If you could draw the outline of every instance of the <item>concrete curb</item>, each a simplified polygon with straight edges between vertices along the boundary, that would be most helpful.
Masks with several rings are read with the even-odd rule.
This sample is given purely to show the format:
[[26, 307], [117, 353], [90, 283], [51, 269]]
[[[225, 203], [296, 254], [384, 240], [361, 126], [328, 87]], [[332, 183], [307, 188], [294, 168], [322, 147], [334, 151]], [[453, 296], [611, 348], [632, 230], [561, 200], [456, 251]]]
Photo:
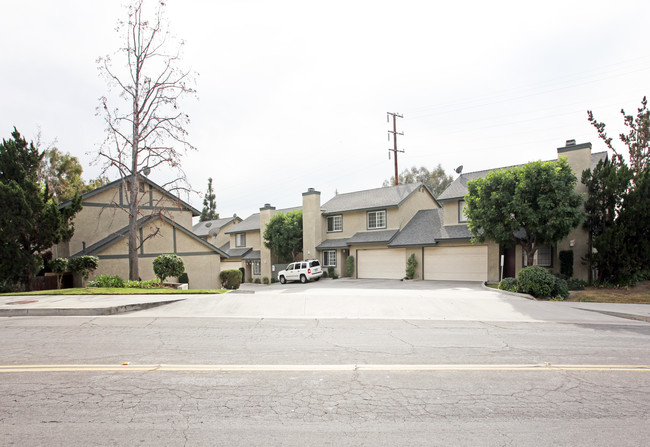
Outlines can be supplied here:
[[129, 304], [98, 308], [27, 308], [5, 309], [0, 309], [0, 317], [33, 316], [99, 316], [112, 315], [142, 310], [176, 302], [183, 301], [184, 299], [172, 300], [153, 302]]
[[538, 300], [532, 296], [532, 295], [514, 292], [508, 291], [503, 290], [495, 288], [492, 288], [486, 285], [486, 283], [481, 283], [482, 287], [485, 289], [498, 292], [504, 294], [518, 297], [534, 301]]

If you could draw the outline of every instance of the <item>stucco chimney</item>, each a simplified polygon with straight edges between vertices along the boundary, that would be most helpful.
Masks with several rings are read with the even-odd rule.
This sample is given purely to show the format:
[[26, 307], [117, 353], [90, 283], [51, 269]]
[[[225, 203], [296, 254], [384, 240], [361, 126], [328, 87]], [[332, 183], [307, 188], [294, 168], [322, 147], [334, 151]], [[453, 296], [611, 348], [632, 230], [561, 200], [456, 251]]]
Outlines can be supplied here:
[[308, 188], [307, 192], [302, 194], [303, 202], [302, 206], [303, 212], [303, 259], [318, 259], [318, 255], [315, 248], [321, 243], [323, 238], [322, 231], [322, 219], [320, 205], [320, 192], [312, 188]]

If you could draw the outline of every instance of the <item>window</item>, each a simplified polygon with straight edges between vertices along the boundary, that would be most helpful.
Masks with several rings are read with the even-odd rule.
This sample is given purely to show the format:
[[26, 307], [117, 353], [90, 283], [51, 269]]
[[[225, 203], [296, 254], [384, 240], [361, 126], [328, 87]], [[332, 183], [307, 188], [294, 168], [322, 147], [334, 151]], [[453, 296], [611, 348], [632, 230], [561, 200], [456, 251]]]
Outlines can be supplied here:
[[143, 182], [139, 182], [139, 192], [144, 193], [145, 191], [145, 183]]
[[328, 266], [336, 267], [336, 250], [328, 250], [323, 252], [323, 266], [330, 267]]
[[463, 200], [459, 200], [458, 203], [458, 222], [461, 223], [467, 222], [467, 218], [464, 213], [466, 206], [466, 202]]
[[342, 217], [341, 215], [337, 215], [335, 216], [331, 216], [327, 217], [327, 232], [341, 232], [342, 230]]
[[260, 275], [261, 273], [261, 268], [260, 261], [253, 261], [253, 274], [256, 275]]
[[367, 213], [367, 229], [375, 229], [386, 228], [386, 210], [381, 210], [379, 211], [372, 211]]
[[[552, 267], [552, 249], [550, 245], [542, 245], [538, 247], [538, 248], [534, 256], [534, 264], [542, 267]], [[525, 252], [522, 251], [522, 263], [523, 267], [527, 267], [527, 258]]]
[[246, 245], [246, 234], [244, 233], [237, 233], [235, 236], [235, 246], [238, 247], [245, 247]]

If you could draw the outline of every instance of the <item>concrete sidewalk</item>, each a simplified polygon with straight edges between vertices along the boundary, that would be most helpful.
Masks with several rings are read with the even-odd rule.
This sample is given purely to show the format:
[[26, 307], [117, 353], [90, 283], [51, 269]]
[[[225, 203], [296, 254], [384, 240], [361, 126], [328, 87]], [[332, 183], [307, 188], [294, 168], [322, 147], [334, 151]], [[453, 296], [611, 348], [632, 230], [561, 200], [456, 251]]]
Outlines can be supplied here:
[[88, 316], [111, 315], [147, 309], [184, 300], [193, 295], [179, 294], [163, 294], [159, 295], [46, 295], [6, 296], [0, 297], [0, 317], [27, 316]]

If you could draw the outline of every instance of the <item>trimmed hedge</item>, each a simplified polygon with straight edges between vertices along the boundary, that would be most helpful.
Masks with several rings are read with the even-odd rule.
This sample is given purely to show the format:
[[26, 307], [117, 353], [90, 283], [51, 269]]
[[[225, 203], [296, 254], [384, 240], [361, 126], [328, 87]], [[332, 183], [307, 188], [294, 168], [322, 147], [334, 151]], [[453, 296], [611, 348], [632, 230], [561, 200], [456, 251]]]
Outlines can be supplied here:
[[516, 278], [508, 277], [501, 279], [497, 289], [513, 292], [518, 292], [518, 282]]
[[183, 273], [185, 269], [183, 260], [175, 254], [162, 254], [154, 259], [153, 264], [153, 269], [155, 274], [162, 284], [167, 277], [178, 277]]
[[241, 284], [242, 279], [242, 275], [240, 270], [225, 270], [220, 272], [219, 277], [221, 281], [223, 288], [228, 289], [234, 290], [239, 288]]
[[517, 275], [518, 287], [518, 291], [522, 293], [526, 293], [538, 298], [547, 298], [552, 297], [555, 289], [556, 278], [545, 268], [538, 266], [530, 266], [522, 269]]

